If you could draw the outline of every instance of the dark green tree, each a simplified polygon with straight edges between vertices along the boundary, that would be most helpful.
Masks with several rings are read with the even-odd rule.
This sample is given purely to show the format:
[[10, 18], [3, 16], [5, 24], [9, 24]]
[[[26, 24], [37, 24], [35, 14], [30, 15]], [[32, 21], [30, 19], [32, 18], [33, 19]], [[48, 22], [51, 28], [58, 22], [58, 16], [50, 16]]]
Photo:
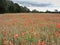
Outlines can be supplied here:
[[0, 13], [2, 13], [6, 12], [7, 8], [7, 1], [9, 0], [0, 0]]
[[22, 8], [24, 9], [24, 12], [30, 12], [30, 10], [26, 7]]
[[17, 13], [21, 12], [21, 7], [16, 3], [14, 4], [15, 12]]
[[33, 11], [32, 9], [32, 13], [39, 13], [39, 10], [38, 12], [35, 8]]
[[22, 12], [27, 13], [25, 12], [30, 12], [30, 10], [26, 7], [21, 6], [17, 3], [15, 3], [11, 0], [0, 0], [0, 13], [18, 13]]
[[54, 12], [57, 13], [59, 12], [56, 8]]
[[15, 12], [15, 7], [13, 2], [11, 1], [9, 1], [8, 4], [7, 8], [8, 6], [8, 12], [13, 13]]
[[50, 13], [52, 12], [48, 10], [47, 9], [45, 13]]
[[21, 12], [27, 13], [28, 12], [29, 14], [30, 10], [26, 7], [24, 6], [23, 8], [21, 5]]

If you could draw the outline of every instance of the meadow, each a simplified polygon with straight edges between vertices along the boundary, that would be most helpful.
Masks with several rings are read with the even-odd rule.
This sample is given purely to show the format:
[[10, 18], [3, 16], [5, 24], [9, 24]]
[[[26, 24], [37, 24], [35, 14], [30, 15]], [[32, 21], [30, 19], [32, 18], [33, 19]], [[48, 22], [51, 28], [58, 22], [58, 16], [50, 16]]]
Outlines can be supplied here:
[[56, 14], [44, 13], [15, 13], [17, 14], [11, 13], [13, 14], [0, 14], [0, 45], [60, 45], [60, 14]]

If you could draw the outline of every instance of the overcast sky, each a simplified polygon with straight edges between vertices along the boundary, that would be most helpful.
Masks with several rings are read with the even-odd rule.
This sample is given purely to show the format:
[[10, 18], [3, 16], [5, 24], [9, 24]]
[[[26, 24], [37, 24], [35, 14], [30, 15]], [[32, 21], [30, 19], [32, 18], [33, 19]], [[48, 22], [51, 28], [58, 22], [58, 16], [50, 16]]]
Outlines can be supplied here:
[[54, 9], [56, 9], [60, 10], [60, 0], [11, 0], [14, 2], [19, 4], [20, 5], [28, 7], [30, 10], [36, 9], [40, 11], [41, 10], [42, 11], [49, 10], [54, 11]]

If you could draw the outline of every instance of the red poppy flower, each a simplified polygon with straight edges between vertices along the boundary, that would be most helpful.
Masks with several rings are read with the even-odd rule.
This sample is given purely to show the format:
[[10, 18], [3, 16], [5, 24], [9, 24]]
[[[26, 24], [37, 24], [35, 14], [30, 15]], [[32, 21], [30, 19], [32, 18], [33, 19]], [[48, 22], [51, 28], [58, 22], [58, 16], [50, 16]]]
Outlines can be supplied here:
[[58, 23], [57, 26], [57, 28], [60, 28], [60, 23]]
[[14, 38], [18, 37], [19, 35], [18, 34], [14, 34]]
[[31, 44], [32, 45], [34, 45], [33, 41]]
[[45, 45], [45, 42], [43, 41], [42, 40], [41, 45]]
[[38, 40], [37, 45], [41, 45], [41, 42], [39, 41]]
[[54, 36], [58, 36], [58, 32], [56, 32], [55, 31]]
[[26, 33], [22, 32], [22, 36], [26, 35], [24, 34]]

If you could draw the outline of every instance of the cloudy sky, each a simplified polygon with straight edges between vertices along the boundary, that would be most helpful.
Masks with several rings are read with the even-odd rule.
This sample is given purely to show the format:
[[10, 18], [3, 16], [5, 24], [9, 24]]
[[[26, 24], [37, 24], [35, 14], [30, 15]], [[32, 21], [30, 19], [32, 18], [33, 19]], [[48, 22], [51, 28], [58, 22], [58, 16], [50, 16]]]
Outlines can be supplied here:
[[20, 5], [28, 7], [30, 10], [36, 9], [40, 11], [44, 11], [49, 10], [54, 11], [54, 9], [58, 9], [60, 12], [60, 0], [11, 0], [14, 2], [19, 4]]

